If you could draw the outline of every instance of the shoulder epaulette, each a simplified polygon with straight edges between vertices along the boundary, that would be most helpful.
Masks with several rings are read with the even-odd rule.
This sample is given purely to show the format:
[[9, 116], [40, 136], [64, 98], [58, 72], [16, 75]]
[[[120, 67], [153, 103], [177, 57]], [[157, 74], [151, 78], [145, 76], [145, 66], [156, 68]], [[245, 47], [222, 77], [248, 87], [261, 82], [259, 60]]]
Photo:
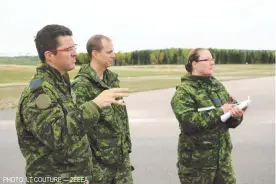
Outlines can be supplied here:
[[42, 79], [35, 79], [31, 81], [29, 85], [30, 89], [30, 90], [34, 90], [40, 87], [41, 87], [42, 83]]

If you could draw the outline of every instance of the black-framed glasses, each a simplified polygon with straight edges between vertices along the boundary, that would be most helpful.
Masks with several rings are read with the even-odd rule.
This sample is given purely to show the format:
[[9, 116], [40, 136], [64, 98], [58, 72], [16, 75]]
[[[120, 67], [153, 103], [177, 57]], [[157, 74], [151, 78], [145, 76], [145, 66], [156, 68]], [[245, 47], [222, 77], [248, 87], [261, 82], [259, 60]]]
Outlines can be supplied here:
[[209, 59], [204, 59], [196, 60], [197, 62], [204, 61], [215, 61], [215, 58], [207, 58]]

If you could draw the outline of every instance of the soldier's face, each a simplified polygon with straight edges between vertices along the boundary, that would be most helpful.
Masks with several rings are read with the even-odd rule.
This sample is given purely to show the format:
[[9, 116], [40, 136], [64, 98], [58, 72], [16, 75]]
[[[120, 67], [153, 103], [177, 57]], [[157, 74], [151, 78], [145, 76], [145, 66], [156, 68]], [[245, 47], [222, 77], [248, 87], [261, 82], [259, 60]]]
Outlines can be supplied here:
[[213, 75], [214, 71], [215, 61], [211, 54], [208, 50], [203, 50], [199, 51], [199, 58], [197, 62], [193, 62], [193, 72], [198, 75], [205, 76], [209, 76]]
[[110, 40], [102, 39], [102, 47], [103, 47], [101, 51], [95, 51], [94, 56], [96, 60], [102, 67], [107, 68], [111, 66], [112, 66], [115, 56], [112, 41]]
[[57, 49], [55, 49], [56, 54], [51, 53], [48, 58], [48, 60], [51, 64], [54, 67], [62, 73], [60, 74], [62, 74], [75, 68], [76, 58], [77, 55], [76, 48], [75, 44], [72, 38], [72, 36], [60, 36], [58, 39], [59, 45]]

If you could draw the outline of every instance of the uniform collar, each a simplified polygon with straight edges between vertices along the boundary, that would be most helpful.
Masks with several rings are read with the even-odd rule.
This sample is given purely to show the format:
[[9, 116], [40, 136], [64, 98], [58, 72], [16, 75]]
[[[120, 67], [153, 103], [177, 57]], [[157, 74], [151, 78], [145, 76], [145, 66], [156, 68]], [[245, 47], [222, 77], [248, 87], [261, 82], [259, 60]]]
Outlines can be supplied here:
[[46, 63], [42, 63], [39, 67], [38, 65], [37, 72], [40, 73], [45, 73], [50, 78], [57, 84], [65, 90], [67, 91], [68, 89], [70, 92], [70, 81], [69, 74], [67, 72], [63, 75], [57, 70]]
[[96, 72], [93, 68], [91, 68], [90, 64], [83, 64], [81, 68], [78, 75], [84, 75], [90, 80], [97, 83], [103, 87], [104, 88], [110, 88], [112, 84], [116, 79], [117, 81], [117, 75], [113, 74], [112, 72], [107, 69], [104, 71], [103, 76], [103, 80], [100, 79]]

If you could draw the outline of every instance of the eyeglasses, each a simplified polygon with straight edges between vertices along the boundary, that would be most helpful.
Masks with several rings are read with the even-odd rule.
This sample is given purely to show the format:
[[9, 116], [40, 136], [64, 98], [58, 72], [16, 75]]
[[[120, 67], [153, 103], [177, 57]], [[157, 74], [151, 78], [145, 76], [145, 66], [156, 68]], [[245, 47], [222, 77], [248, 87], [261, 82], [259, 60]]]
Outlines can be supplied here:
[[196, 60], [197, 62], [200, 61], [215, 61], [215, 58], [210, 58], [206, 59]]
[[69, 46], [71, 47], [57, 49], [49, 50], [51, 52], [69, 52], [76, 51], [77, 47], [77, 44], [73, 45], [75, 46]]

